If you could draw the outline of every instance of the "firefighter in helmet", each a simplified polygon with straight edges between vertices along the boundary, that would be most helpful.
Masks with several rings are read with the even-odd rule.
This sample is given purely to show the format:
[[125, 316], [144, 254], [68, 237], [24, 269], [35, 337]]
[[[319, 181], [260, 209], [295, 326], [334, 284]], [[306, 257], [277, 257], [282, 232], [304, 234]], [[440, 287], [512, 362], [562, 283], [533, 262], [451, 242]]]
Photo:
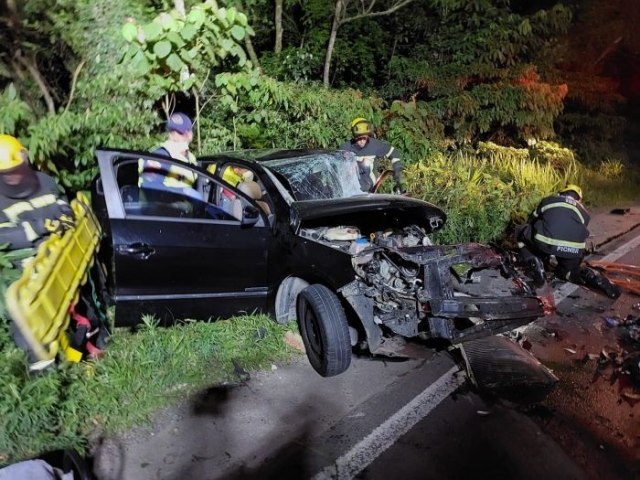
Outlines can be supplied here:
[[522, 260], [529, 266], [535, 283], [540, 286], [545, 282], [545, 267], [549, 267], [551, 256], [555, 257], [557, 264], [554, 272], [555, 276], [563, 280], [601, 290], [611, 298], [618, 298], [621, 290], [605, 277], [590, 268], [581, 265], [586, 249], [586, 240], [589, 236], [588, 225], [591, 218], [582, 203], [582, 189], [576, 184], [568, 184], [556, 194], [542, 199], [530, 216], [528, 223], [516, 229], [516, 237]]
[[45, 237], [54, 232], [61, 232], [74, 225], [73, 212], [66, 200], [62, 197], [56, 182], [48, 175], [33, 170], [29, 163], [27, 150], [14, 136], [1, 134], [0, 139], [0, 244], [7, 243], [12, 250], [37, 246]]
[[378, 179], [378, 175], [379, 163], [381, 159], [388, 158], [391, 162], [395, 183], [395, 193], [403, 193], [402, 177], [403, 165], [397, 150], [389, 144], [380, 140], [375, 138], [373, 125], [366, 118], [358, 117], [352, 121], [351, 126], [352, 138], [341, 145], [340, 149], [355, 153], [358, 162], [359, 178], [362, 190], [366, 192], [370, 192]]

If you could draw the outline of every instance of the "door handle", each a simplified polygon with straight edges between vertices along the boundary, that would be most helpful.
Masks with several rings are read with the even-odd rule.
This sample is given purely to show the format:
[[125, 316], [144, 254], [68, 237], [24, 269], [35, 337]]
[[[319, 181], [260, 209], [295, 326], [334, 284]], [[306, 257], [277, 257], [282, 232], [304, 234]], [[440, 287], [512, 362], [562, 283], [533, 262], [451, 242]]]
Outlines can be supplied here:
[[143, 259], [147, 259], [148, 258], [155, 253], [155, 249], [144, 243], [135, 243], [128, 245], [122, 245], [117, 248], [118, 253], [137, 256]]

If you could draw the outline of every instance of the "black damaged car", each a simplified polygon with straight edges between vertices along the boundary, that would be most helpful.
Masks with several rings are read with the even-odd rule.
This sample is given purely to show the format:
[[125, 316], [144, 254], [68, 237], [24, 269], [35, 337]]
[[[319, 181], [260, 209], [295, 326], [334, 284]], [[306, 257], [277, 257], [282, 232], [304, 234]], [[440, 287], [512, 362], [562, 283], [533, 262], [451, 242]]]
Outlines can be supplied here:
[[[108, 291], [115, 305], [116, 325], [133, 325], [140, 322], [142, 314], [153, 314], [166, 325], [180, 319], [217, 319], [244, 312], [267, 311], [280, 323], [297, 320], [310, 363], [321, 376], [339, 375], [349, 367], [353, 348], [376, 355], [404, 356], [408, 339], [423, 340], [439, 339], [454, 343], [511, 330], [544, 315], [546, 306], [504, 256], [482, 244], [432, 245], [429, 235], [445, 225], [446, 215], [440, 208], [424, 201], [401, 196], [363, 193], [360, 189], [355, 158], [346, 151], [243, 151], [200, 158], [198, 167], [146, 153], [103, 149], [97, 152], [100, 174], [94, 185], [93, 205], [105, 234], [101, 250], [102, 260], [108, 271]], [[168, 190], [148, 187], [143, 180], [147, 164], [153, 164], [156, 174], [188, 177], [191, 187]]]

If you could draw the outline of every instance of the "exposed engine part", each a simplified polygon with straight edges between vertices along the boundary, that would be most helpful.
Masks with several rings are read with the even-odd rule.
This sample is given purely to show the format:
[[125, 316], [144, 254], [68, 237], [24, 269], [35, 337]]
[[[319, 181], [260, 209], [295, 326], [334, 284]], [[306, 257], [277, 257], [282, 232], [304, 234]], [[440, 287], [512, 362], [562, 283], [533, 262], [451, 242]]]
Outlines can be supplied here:
[[[535, 297], [520, 299], [522, 291], [518, 273], [508, 265], [509, 261], [492, 248], [477, 244], [465, 244], [434, 247], [423, 230], [413, 225], [396, 231], [391, 230], [371, 232], [361, 231], [354, 227], [324, 227], [300, 230], [302, 236], [350, 254], [356, 279], [344, 288], [343, 294], [362, 320], [369, 348], [375, 351], [386, 334], [390, 333], [406, 337], [445, 338], [455, 343], [483, 335], [485, 331], [503, 331], [514, 321], [523, 323], [540, 315], [539, 299]], [[487, 291], [487, 286], [498, 284], [501, 277], [500, 295], [495, 297], [496, 291]]]

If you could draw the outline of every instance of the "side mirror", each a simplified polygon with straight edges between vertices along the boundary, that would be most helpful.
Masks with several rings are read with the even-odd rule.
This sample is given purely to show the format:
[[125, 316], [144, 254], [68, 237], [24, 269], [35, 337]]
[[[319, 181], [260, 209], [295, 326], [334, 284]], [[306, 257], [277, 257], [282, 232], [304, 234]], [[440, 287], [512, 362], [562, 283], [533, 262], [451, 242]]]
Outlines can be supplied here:
[[260, 217], [260, 210], [256, 207], [252, 205], [247, 205], [243, 208], [241, 226], [244, 227], [250, 227], [254, 225], [259, 221]]

